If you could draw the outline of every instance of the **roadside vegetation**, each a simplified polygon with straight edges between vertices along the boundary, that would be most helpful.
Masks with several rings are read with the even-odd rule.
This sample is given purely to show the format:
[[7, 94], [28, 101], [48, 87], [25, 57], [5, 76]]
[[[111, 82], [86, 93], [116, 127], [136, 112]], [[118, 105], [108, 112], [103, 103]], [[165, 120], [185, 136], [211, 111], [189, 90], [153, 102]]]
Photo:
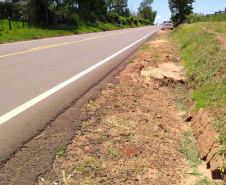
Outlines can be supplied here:
[[[102, 0], [88, 0], [60, 1], [56, 0], [56, 1], [22, 1], [10, 2], [6, 1], [4, 2], [0, 2], [0, 43], [11, 42], [31, 39], [35, 39], [58, 36], [102, 31], [106, 31], [127, 28], [143, 26], [149, 25], [153, 25], [156, 15], [156, 11], [153, 11], [151, 5], [154, 0], [146, 0], [142, 1], [138, 10], [138, 13], [130, 12], [128, 5], [128, 0], [117, 1], [115, 0], [108, 1]], [[11, 30], [10, 25], [8, 18], [10, 19], [11, 25]]]
[[224, 156], [226, 152], [226, 107], [226, 75], [225, 71], [226, 61], [226, 52], [225, 48], [226, 44], [225, 42], [226, 24], [225, 22], [216, 23], [210, 22], [202, 22], [204, 23], [184, 24], [179, 26], [173, 34], [173, 38], [177, 40], [180, 44], [183, 57], [182, 58], [187, 74], [186, 74], [190, 81], [194, 89], [192, 93], [192, 97], [196, 104], [195, 110], [197, 111], [201, 108], [209, 112], [212, 117], [215, 118], [214, 126], [216, 130], [220, 132], [219, 142], [221, 145], [221, 151], [220, 155]]
[[[222, 162], [218, 163], [214, 171], [213, 169], [214, 163], [211, 166], [212, 175], [214, 179], [214, 173], [220, 174], [219, 178], [226, 180], [225, 176], [226, 162], [225, 153], [226, 155], [226, 77], [226, 19], [226, 14], [221, 14], [221, 12], [215, 12], [215, 14], [209, 15], [198, 15], [192, 13], [194, 0], [190, 0], [183, 4], [186, 1], [173, 0], [169, 0], [169, 7], [172, 13], [171, 18], [177, 27], [176, 31], [172, 34], [174, 40], [180, 44], [180, 52], [183, 56], [182, 59], [184, 63], [186, 75], [189, 81], [189, 89], [192, 90], [191, 95], [192, 99], [195, 103], [195, 111], [198, 112], [201, 108], [211, 117], [214, 129], [219, 132], [218, 142], [221, 149], [214, 155], [212, 159], [217, 158]], [[192, 163], [197, 164], [198, 161], [198, 156], [192, 146], [188, 146], [188, 148], [183, 148], [182, 152]], [[191, 138], [188, 133], [182, 133], [182, 145], [187, 142], [191, 144]], [[213, 184], [207, 178], [201, 178], [196, 184]], [[201, 144], [199, 134], [198, 133], [197, 148]], [[200, 149], [200, 155], [203, 159], [203, 149]], [[205, 137], [209, 137], [207, 135], [208, 131], [203, 131], [202, 134], [206, 134]], [[212, 148], [208, 147], [209, 151], [212, 151]], [[181, 24], [185, 22], [189, 24]], [[215, 131], [212, 129], [211, 133]], [[195, 159], [197, 159], [197, 161], [194, 163]], [[196, 125], [202, 125], [200, 123]]]
[[12, 29], [10, 32], [9, 27], [9, 25], [8, 20], [4, 19], [3, 22], [3, 27], [4, 31], [0, 31], [0, 44], [10, 42], [20, 41], [34, 39], [38, 39], [43, 38], [60, 36], [67, 35], [79, 34], [96, 32], [105, 31], [115, 30], [129, 28], [145, 26], [148, 24], [144, 23], [142, 19], [135, 24], [134, 22], [124, 24], [108, 23], [103, 23], [99, 22], [82, 24], [75, 26], [77, 25], [65, 25], [67, 24], [54, 25], [50, 27], [46, 27], [41, 25], [37, 26], [31, 23], [27, 22], [25, 22], [25, 28], [23, 28], [23, 25], [21, 21], [11, 20], [12, 25]]
[[191, 14], [187, 16], [186, 17], [187, 21], [190, 25], [190, 23], [203, 22], [225, 22], [226, 20], [226, 14], [222, 14], [210, 15], [204, 15], [206, 16]]
[[201, 164], [200, 155], [199, 157], [199, 152], [197, 150], [196, 145], [196, 141], [193, 135], [193, 132], [191, 131], [187, 131], [182, 133], [181, 142], [181, 147], [180, 152], [184, 154], [186, 156], [190, 163], [190, 165], [192, 168], [196, 168], [197, 166]]

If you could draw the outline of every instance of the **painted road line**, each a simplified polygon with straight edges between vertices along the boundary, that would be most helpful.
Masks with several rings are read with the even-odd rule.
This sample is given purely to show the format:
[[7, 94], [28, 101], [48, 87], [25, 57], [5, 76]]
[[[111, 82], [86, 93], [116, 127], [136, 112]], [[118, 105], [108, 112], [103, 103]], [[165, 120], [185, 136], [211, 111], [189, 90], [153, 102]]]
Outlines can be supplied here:
[[59, 46], [66, 45], [69, 43], [65, 42], [63, 43], [62, 43], [50, 45], [39, 47], [29, 49], [28, 51], [35, 51], [43, 49], [51, 48]]
[[49, 90], [38, 96], [34, 98], [20, 106], [7, 113], [0, 117], [0, 125], [11, 119], [19, 114], [23, 112], [34, 105], [58, 91], [75, 81], [82, 77], [83, 76], [97, 68], [110, 60], [120, 54], [133, 46], [146, 38], [157, 31], [158, 29], [148, 34], [147, 35], [128, 46], [114, 54], [96, 64], [92, 66], [78, 74], [69, 79], [62, 83]]
[[81, 40], [69, 42], [65, 42], [56, 44], [43, 46], [35, 48], [31, 48], [31, 49], [19, 52], [9, 54], [1, 55], [0, 58], [7, 57], [11, 56], [16, 55], [32, 52], [42, 50], [60, 46], [72, 44], [86, 41], [95, 39], [107, 37], [119, 34], [126, 33], [134, 31], [139, 31], [144, 29], [146, 28], [140, 28], [142, 29], [132, 30], [116, 33], [110, 34], [102, 36], [99, 36], [87, 38]]

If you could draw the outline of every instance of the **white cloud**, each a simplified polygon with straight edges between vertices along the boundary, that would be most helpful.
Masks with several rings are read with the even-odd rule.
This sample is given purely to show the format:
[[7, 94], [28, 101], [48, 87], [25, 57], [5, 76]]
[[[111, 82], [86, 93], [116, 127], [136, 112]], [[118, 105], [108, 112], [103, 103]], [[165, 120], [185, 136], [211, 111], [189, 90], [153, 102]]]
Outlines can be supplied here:
[[161, 19], [163, 17], [159, 16], [156, 16], [156, 19]]

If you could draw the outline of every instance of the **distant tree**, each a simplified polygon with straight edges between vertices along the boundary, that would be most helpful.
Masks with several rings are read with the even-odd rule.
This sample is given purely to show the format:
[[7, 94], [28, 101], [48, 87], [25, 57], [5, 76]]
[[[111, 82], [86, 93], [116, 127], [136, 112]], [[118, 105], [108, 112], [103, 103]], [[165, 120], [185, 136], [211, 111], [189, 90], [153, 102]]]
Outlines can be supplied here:
[[139, 17], [143, 18], [147, 20], [151, 20], [150, 21], [152, 24], [155, 20], [155, 19], [157, 12], [152, 10], [151, 4], [153, 3], [153, 0], [143, 0], [140, 4], [139, 8], [138, 9], [138, 13]]
[[108, 9], [109, 12], [111, 12], [114, 7], [114, 0], [106, 0], [106, 5]]
[[139, 10], [143, 9], [148, 6], [152, 6], [151, 5], [153, 2], [153, 0], [144, 0], [140, 3], [140, 7], [137, 9]]
[[172, 14], [172, 18], [177, 22], [182, 21], [185, 19], [186, 15], [188, 15], [192, 13], [193, 8], [192, 3], [196, 2], [194, 1], [196, 0], [171, 0], [167, 1], [169, 2], [169, 7]]
[[128, 0], [113, 0], [113, 6], [114, 12], [122, 16], [126, 16], [126, 13], [129, 17], [128, 13], [129, 15]]
[[128, 17], [131, 15], [129, 8], [127, 7], [124, 12], [123, 16]]

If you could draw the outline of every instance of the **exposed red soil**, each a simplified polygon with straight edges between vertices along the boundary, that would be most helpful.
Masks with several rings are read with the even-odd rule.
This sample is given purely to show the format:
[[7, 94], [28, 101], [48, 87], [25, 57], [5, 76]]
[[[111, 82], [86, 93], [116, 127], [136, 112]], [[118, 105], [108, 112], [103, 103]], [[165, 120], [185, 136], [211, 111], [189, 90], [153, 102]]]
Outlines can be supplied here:
[[[179, 152], [180, 144], [181, 132], [188, 131], [188, 127], [183, 122], [176, 107], [175, 99], [169, 87], [162, 81], [140, 75], [142, 70], [151, 66], [156, 67], [163, 63], [172, 63], [179, 60], [179, 56], [174, 55], [174, 47], [168, 42], [164, 40], [149, 42], [150, 46], [150, 51], [140, 51], [139, 56], [132, 62], [116, 77], [121, 82], [118, 84], [107, 84], [106, 86], [95, 99], [92, 99], [84, 111], [84, 114], [89, 116], [84, 120], [80, 129], [76, 130], [76, 136], [72, 143], [66, 147], [60, 155], [58, 155], [53, 165], [53, 169], [49, 172], [40, 176], [36, 184], [138, 184], [186, 184], [186, 179], [184, 175], [188, 168], [188, 160]], [[156, 60], [156, 50], [159, 53]], [[163, 43], [165, 47], [161, 47]]]

